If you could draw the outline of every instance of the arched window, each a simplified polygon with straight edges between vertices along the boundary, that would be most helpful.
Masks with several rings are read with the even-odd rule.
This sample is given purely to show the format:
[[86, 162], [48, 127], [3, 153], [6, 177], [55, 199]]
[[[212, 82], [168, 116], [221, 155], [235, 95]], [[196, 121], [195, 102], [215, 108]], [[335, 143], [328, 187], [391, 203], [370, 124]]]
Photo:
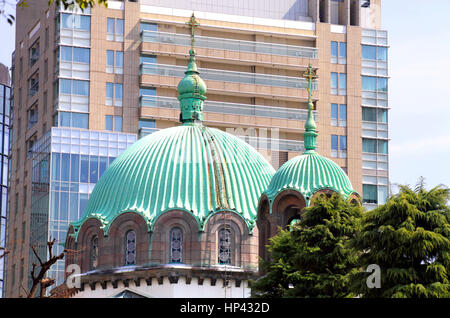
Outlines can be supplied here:
[[96, 235], [92, 237], [90, 247], [90, 270], [93, 270], [97, 268], [98, 264], [98, 236]]
[[218, 235], [218, 262], [219, 264], [230, 265], [231, 263], [231, 231], [223, 228], [219, 230]]
[[135, 231], [131, 230], [126, 233], [125, 240], [125, 265], [135, 265], [136, 263], [136, 235]]
[[174, 227], [170, 232], [170, 253], [169, 257], [170, 263], [182, 263], [182, 257], [183, 249], [182, 251], [183, 243], [183, 234], [182, 230], [178, 227]]

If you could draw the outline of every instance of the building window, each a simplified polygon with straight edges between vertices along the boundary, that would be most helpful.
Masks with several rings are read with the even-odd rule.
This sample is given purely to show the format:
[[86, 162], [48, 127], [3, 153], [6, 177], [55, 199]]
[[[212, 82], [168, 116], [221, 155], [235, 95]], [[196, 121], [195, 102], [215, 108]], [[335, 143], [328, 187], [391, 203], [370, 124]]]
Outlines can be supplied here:
[[385, 140], [373, 139], [363, 138], [362, 141], [362, 151], [366, 153], [372, 153], [387, 154], [388, 152], [388, 142]]
[[157, 63], [157, 59], [156, 56], [152, 55], [141, 55], [140, 58], [140, 64], [146, 63], [147, 64], [155, 64]]
[[35, 95], [38, 92], [39, 88], [39, 73], [37, 72], [31, 76], [28, 82], [29, 82], [29, 86], [28, 84], [29, 90], [29, 97], [31, 97]]
[[145, 119], [140, 119], [139, 121], [138, 128], [138, 132], [139, 138], [145, 137], [147, 135], [157, 131], [156, 126], [155, 120]]
[[230, 265], [231, 263], [231, 231], [227, 229], [220, 229], [218, 235], [218, 263], [221, 264], [226, 265]]
[[333, 126], [337, 126], [346, 127], [347, 119], [347, 109], [346, 104], [336, 104], [332, 103], [331, 106], [331, 125]]
[[116, 41], [123, 42], [124, 30], [124, 19], [120, 19], [110, 18], [108, 16], [107, 21], [107, 40], [112, 41]]
[[112, 131], [116, 131], [121, 132], [122, 130], [122, 116], [105, 115], [105, 130]]
[[347, 53], [346, 42], [343, 42], [331, 41], [331, 63], [347, 64], [346, 63], [346, 57]]
[[369, 203], [376, 204], [378, 203], [378, 199], [377, 186], [375, 185], [363, 184], [363, 203]]
[[80, 63], [89, 64], [90, 62], [90, 50], [89, 48], [85, 48], [68, 46], [61, 46], [60, 49], [60, 55], [61, 61], [68, 62]]
[[135, 265], [136, 263], [136, 235], [135, 231], [131, 230], [126, 233], [125, 240], [125, 265]]
[[27, 142], [27, 159], [31, 158], [33, 154], [33, 147], [37, 140], [37, 137], [35, 133]]
[[38, 61], [40, 53], [39, 46], [39, 40], [36, 40], [30, 48], [29, 51], [30, 64], [30, 68]]
[[98, 267], [98, 236], [96, 235], [92, 238], [91, 242], [90, 253], [90, 270], [94, 270], [95, 269]]
[[362, 59], [368, 60], [387, 61], [387, 49], [386, 47], [376, 46], [366, 45], [362, 45]]
[[145, 31], [157, 31], [157, 24], [153, 23], [140, 22], [140, 32]]
[[31, 129], [38, 121], [38, 103], [36, 103], [27, 111], [28, 123], [28, 129]]
[[178, 227], [174, 227], [170, 232], [170, 253], [169, 257], [170, 263], [182, 263], [182, 257], [183, 249], [182, 251], [183, 243], [183, 234], [182, 230]]
[[60, 79], [59, 82], [60, 87], [59, 88], [61, 94], [73, 95], [88, 96], [89, 96], [89, 81], [78, 80], [66, 79]]
[[61, 112], [59, 112], [59, 119], [58, 117], [60, 127], [68, 127], [83, 128], [88, 129], [88, 124], [89, 122], [88, 117], [89, 115], [85, 113], [62, 112]]
[[362, 107], [362, 120], [372, 122], [387, 123], [387, 112], [389, 112], [385, 109], [376, 108]]
[[106, 59], [106, 72], [109, 73], [123, 74], [123, 51], [119, 51], [107, 50]]
[[347, 158], [347, 137], [345, 136], [331, 135], [331, 157]]
[[381, 77], [366, 76], [362, 76], [362, 90], [365, 91], [387, 92], [387, 78]]
[[334, 95], [346, 95], [346, 73], [341, 73], [331, 72], [331, 91], [330, 93]]
[[75, 15], [64, 13], [62, 13], [61, 18], [62, 23], [62, 28], [83, 31], [90, 31], [90, 16], [74, 14]]
[[119, 83], [111, 83], [107, 82], [106, 85], [106, 97], [105, 104], [109, 106], [122, 106], [122, 101], [123, 85]]
[[46, 27], [45, 32], [45, 48], [47, 49], [49, 46], [49, 29], [50, 28]]

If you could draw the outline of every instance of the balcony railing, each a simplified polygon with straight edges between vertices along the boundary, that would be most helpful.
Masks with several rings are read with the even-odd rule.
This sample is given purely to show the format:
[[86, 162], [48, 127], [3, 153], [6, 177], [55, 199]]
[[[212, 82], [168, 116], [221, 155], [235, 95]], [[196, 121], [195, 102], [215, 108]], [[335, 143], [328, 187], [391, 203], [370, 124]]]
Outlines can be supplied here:
[[[195, 36], [195, 43], [196, 47], [227, 50], [245, 52], [298, 57], [312, 59], [317, 59], [317, 48], [288, 45], [272, 43], [257, 42], [219, 38], [200, 36]], [[165, 43], [186, 46], [191, 46], [191, 40], [189, 35], [179, 34], [143, 30], [141, 34], [141, 42]]]
[[[275, 86], [293, 88], [306, 89], [308, 88], [308, 84], [306, 80], [302, 78], [255, 73], [238, 72], [210, 69], [199, 69], [202, 78], [206, 80], [251, 84], [258, 85]], [[185, 66], [168, 65], [151, 63], [142, 63], [140, 66], [140, 74], [165, 76], [184, 77], [186, 69]], [[312, 88], [313, 90], [317, 90], [317, 83], [313, 83]]]
[[[295, 152], [301, 152], [305, 151], [304, 142], [302, 141], [283, 139], [267, 138], [252, 136], [237, 136], [249, 144], [257, 149], [262, 150], [282, 151]], [[158, 128], [146, 128], [144, 127], [139, 129], [139, 139], [153, 133], [159, 130]]]
[[[307, 110], [303, 109], [298, 109], [279, 107], [256, 105], [229, 103], [214, 101], [210, 101], [206, 100], [204, 107], [204, 111], [209, 112], [247, 116], [255, 116], [276, 118], [298, 120], [303, 121], [307, 119]], [[140, 107], [157, 107], [175, 109], [180, 109], [178, 98], [146, 95], [140, 96]], [[314, 116], [317, 121], [317, 112], [314, 110]]]

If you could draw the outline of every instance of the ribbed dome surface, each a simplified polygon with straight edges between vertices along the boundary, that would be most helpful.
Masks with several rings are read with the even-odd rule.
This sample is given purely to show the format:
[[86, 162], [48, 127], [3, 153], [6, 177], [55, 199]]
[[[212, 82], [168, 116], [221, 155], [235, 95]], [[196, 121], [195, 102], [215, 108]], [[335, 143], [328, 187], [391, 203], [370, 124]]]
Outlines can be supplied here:
[[77, 229], [88, 217], [95, 217], [101, 221], [106, 232], [115, 217], [124, 212], [133, 211], [143, 215], [151, 228], [158, 217], [165, 212], [174, 209], [184, 210], [193, 215], [199, 223], [200, 228], [204, 226], [204, 221], [216, 211], [225, 210], [235, 211], [243, 217], [250, 229], [255, 225], [259, 197], [267, 187], [275, 171], [269, 163], [252, 147], [237, 137], [217, 129], [209, 128], [197, 123], [191, 123], [162, 130], [145, 137], [134, 144], [115, 160], [105, 172], [95, 187], [91, 195], [83, 218], [72, 225]]
[[313, 194], [319, 190], [324, 189], [330, 189], [342, 194], [344, 198], [348, 198], [351, 194], [356, 192], [352, 187], [351, 183], [345, 172], [337, 164], [331, 160], [322, 156], [315, 152], [310, 152], [293, 158], [282, 165], [273, 177], [268, 189], [265, 193], [272, 203], [278, 193], [286, 189], [294, 189], [300, 192], [305, 199], [308, 205]]

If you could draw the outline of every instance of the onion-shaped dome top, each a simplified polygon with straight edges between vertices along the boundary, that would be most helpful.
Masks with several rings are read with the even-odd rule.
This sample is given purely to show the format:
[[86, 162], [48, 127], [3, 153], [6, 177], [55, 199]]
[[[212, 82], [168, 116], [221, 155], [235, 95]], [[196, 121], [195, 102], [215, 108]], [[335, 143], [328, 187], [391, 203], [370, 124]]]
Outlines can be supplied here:
[[216, 212], [226, 210], [234, 212], [242, 216], [251, 231], [254, 226], [257, 214], [258, 198], [267, 187], [275, 171], [269, 163], [251, 146], [237, 137], [217, 129], [204, 127], [201, 123], [188, 122], [183, 125], [158, 131], [139, 140], [118, 157], [104, 173], [94, 188], [87, 205], [84, 217], [73, 225], [76, 231], [86, 219], [94, 217], [102, 221], [105, 233], [114, 219], [123, 212], [136, 212], [143, 216], [151, 230], [157, 217], [170, 210], [183, 210], [193, 215], [202, 230], [207, 219]]
[[280, 167], [273, 177], [267, 190], [265, 193], [272, 203], [277, 194], [286, 189], [294, 189], [301, 193], [305, 199], [308, 206], [311, 198], [317, 191], [324, 189], [329, 189], [341, 194], [345, 199], [355, 192], [347, 175], [335, 162], [314, 152], [309, 152], [302, 155], [295, 157], [288, 161]]
[[329, 189], [341, 194], [346, 199], [353, 193], [358, 194], [353, 189], [350, 180], [346, 174], [336, 163], [329, 159], [319, 155], [315, 150], [317, 133], [313, 115], [313, 105], [311, 93], [311, 84], [317, 77], [310, 64], [308, 69], [303, 75], [309, 82], [308, 118], [305, 123], [304, 141], [306, 151], [301, 155], [293, 158], [282, 165], [275, 174], [271, 181], [269, 186], [264, 193], [268, 198], [271, 203], [270, 208], [274, 200], [277, 195], [284, 190], [289, 189], [294, 189], [302, 194], [308, 206], [311, 199], [315, 192], [324, 189]]

